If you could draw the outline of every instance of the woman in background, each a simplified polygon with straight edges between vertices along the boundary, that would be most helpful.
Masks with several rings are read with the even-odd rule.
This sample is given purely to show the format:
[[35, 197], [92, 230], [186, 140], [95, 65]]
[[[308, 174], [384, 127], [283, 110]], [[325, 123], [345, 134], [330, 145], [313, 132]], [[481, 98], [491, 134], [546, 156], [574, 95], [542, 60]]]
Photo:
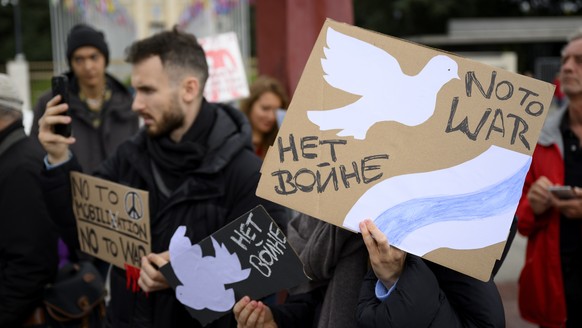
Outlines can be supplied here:
[[[279, 125], [277, 118], [278, 112], [288, 107], [289, 100], [284, 88], [278, 80], [268, 76], [260, 76], [250, 85], [250, 95], [241, 101], [240, 108], [242, 112], [246, 115], [250, 123], [252, 130], [252, 142], [256, 155], [263, 159], [265, 158], [268, 149], [273, 143], [278, 135]], [[273, 305], [278, 303], [282, 303], [286, 296], [285, 291], [267, 296], [263, 300], [264, 304]], [[288, 218], [293, 217], [293, 212], [288, 208]]]
[[259, 76], [250, 87], [250, 96], [241, 102], [241, 111], [246, 114], [252, 128], [252, 140], [255, 151], [259, 157], [264, 158], [269, 147], [273, 144], [278, 132], [277, 113], [279, 109], [287, 108], [289, 100], [284, 88], [279, 81], [267, 76]]

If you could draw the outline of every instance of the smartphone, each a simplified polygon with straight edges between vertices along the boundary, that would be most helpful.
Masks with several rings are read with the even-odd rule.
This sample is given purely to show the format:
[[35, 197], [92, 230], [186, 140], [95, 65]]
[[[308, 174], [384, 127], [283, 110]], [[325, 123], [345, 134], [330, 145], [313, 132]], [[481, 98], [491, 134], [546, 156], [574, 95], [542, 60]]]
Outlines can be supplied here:
[[[53, 97], [57, 95], [61, 95], [61, 99], [60, 103], [64, 103], [69, 104], [68, 84], [68, 80], [67, 76], [63, 75], [59, 75], [57, 76], [53, 76], [51, 80], [52, 89], [52, 93]], [[71, 137], [71, 124], [55, 124], [53, 128], [54, 133], [67, 137]], [[68, 115], [68, 111], [62, 115]]]
[[570, 186], [552, 186], [548, 188], [548, 191], [552, 193], [556, 198], [563, 199], [571, 199], [576, 197], [576, 195], [572, 187]]

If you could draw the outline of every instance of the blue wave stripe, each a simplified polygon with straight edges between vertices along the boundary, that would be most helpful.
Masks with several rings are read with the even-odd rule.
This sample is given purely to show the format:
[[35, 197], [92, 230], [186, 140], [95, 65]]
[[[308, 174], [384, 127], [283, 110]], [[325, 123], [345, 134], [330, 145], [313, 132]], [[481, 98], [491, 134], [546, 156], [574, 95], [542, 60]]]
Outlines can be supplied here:
[[469, 193], [451, 196], [414, 199], [401, 203], [385, 211], [374, 220], [375, 224], [387, 235], [391, 244], [398, 245], [412, 232], [420, 228], [436, 222], [453, 221], [466, 221], [482, 219], [501, 213], [516, 205], [521, 195], [524, 177], [528, 170], [531, 161], [531, 157], [524, 166], [515, 174], [500, 183]]

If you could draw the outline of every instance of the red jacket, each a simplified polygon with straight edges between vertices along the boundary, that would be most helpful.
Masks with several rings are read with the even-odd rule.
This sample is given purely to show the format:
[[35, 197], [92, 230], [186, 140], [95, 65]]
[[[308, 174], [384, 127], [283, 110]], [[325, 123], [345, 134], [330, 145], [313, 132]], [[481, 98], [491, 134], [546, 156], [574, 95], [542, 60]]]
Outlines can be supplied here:
[[539, 325], [550, 327], [563, 327], [566, 319], [566, 308], [562, 276], [560, 253], [560, 212], [552, 208], [541, 215], [535, 216], [532, 211], [526, 196], [532, 184], [542, 176], [546, 176], [552, 183], [562, 185], [564, 181], [564, 163], [562, 153], [562, 140], [559, 125], [562, 115], [567, 111], [563, 109], [548, 118], [533, 155], [531, 167], [526, 177], [522, 195], [517, 210], [519, 233], [528, 238], [525, 263], [519, 279], [519, 308], [523, 318]]

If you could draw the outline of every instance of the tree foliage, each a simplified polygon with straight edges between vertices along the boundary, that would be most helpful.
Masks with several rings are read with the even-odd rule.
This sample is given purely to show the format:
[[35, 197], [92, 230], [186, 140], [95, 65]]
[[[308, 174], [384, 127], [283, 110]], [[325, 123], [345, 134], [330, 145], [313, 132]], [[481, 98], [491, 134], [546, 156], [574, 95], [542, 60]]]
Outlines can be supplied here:
[[[398, 37], [423, 34], [446, 34], [447, 22], [450, 18], [489, 17], [551, 16], [564, 15], [582, 15], [582, 0], [441, 0], [354, 0], [355, 25]], [[43, 61], [52, 59], [50, 18], [49, 9], [50, 1], [44, 0], [19, 0], [21, 11], [23, 51], [27, 59], [34, 61]], [[10, 2], [15, 0], [1, 0], [0, 5], [0, 59], [0, 64], [14, 58], [16, 53], [15, 44], [15, 38], [14, 7]]]
[[462, 1], [448, 0], [354, 0], [355, 21], [356, 25], [383, 33], [399, 37], [423, 34], [446, 34], [447, 22], [450, 18], [506, 17], [577, 15], [582, 14], [582, 0], [466, 0]]
[[[19, 0], [20, 12], [21, 10], [22, 43], [23, 51], [27, 59], [33, 61], [50, 61], [52, 57], [51, 40], [51, 29], [49, 7], [49, 1], [45, 0]], [[0, 6], [0, 45], [0, 63], [3, 63], [14, 58], [16, 54], [14, 7], [9, 1], [1, 1]]]

